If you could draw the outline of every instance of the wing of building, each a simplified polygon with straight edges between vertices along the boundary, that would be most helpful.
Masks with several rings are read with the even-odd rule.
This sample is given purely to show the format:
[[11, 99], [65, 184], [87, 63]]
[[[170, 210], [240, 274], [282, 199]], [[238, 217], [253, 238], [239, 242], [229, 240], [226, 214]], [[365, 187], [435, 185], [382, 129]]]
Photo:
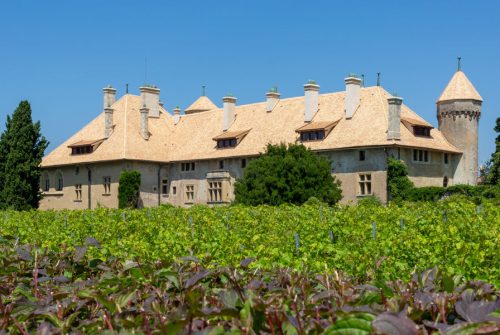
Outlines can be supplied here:
[[423, 186], [464, 183], [475, 183], [477, 172], [477, 127], [482, 99], [463, 73], [458, 70], [437, 102], [439, 131], [404, 104], [401, 98], [393, 96], [379, 86], [363, 87], [361, 80], [354, 76], [345, 78], [346, 91], [320, 94], [320, 86], [311, 81], [304, 86], [304, 96], [282, 99], [276, 88], [267, 92], [262, 102], [238, 106], [236, 97], [224, 96], [222, 108], [217, 107], [208, 97], [202, 96], [186, 109], [183, 115], [178, 107], [171, 114], [163, 108], [159, 98], [160, 90], [153, 86], [142, 86], [140, 96], [127, 94], [116, 100], [116, 90], [111, 87], [104, 88], [104, 107], [102, 113], [43, 159], [41, 185], [44, 196], [40, 205], [42, 209], [117, 207], [118, 178], [125, 168], [141, 171], [141, 205], [152, 206], [164, 203], [178, 205], [227, 203], [233, 199], [234, 181], [242, 175], [249, 160], [259, 156], [269, 143], [302, 143], [314, 151], [328, 156], [332, 161], [332, 174], [342, 182], [343, 202], [353, 201], [367, 195], [375, 195], [383, 201], [387, 201], [387, 157], [393, 156], [405, 161], [408, 165], [410, 177], [417, 186]]

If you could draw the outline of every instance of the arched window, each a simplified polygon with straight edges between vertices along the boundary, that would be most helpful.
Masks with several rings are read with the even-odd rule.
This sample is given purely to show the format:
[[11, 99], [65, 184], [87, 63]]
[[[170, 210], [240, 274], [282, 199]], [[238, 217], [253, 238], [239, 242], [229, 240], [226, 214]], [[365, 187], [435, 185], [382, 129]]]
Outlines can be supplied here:
[[42, 174], [41, 187], [44, 192], [48, 192], [50, 188], [50, 183], [49, 174], [46, 172], [45, 172]]
[[62, 191], [63, 189], [64, 184], [63, 181], [63, 176], [61, 171], [57, 171], [56, 174], [56, 191]]
[[446, 176], [444, 176], [443, 181], [443, 187], [447, 187], [448, 185], [448, 177]]

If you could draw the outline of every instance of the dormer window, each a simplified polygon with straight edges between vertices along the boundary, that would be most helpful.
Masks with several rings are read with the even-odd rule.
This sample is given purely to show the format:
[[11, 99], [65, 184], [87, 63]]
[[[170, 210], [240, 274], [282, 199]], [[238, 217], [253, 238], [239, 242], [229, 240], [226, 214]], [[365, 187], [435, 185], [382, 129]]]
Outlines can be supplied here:
[[300, 142], [316, 141], [320, 141], [327, 137], [332, 130], [338, 123], [340, 119], [336, 121], [327, 121], [311, 122], [297, 129], [296, 128], [296, 132], [300, 134]]
[[227, 131], [213, 138], [214, 141], [216, 141], [218, 150], [219, 149], [229, 148], [233, 148], [237, 146], [250, 131], [252, 129], [241, 131], [230, 131], [232, 132]]
[[413, 126], [414, 135], [417, 136], [424, 136], [429, 137], [430, 135], [430, 129], [432, 128], [417, 126]]
[[430, 137], [431, 135], [431, 129], [433, 129], [433, 127], [425, 121], [406, 117], [407, 118], [401, 118], [401, 122], [405, 125], [405, 127], [413, 133], [413, 135], [423, 137]]
[[83, 140], [72, 144], [68, 146], [71, 150], [71, 155], [78, 155], [89, 154], [93, 153], [104, 140], [105, 139], [101, 139], [99, 140]]

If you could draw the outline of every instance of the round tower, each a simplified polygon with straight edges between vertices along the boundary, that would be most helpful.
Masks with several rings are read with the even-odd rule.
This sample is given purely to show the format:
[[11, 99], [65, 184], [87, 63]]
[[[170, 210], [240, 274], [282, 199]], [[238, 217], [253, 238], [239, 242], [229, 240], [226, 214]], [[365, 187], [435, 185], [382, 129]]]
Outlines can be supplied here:
[[472, 84], [461, 70], [459, 61], [458, 69], [437, 101], [437, 116], [439, 124], [439, 129], [449, 142], [463, 153], [455, 157], [450, 163], [454, 164], [454, 169], [453, 184], [469, 184], [474, 185], [477, 183], [478, 169], [478, 124], [481, 113], [482, 98]]

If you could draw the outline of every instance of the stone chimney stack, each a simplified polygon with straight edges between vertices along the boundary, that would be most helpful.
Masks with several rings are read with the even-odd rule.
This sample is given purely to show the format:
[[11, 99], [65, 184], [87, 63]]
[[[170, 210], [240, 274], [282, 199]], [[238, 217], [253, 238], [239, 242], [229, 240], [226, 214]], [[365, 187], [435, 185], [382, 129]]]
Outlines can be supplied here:
[[103, 93], [104, 101], [103, 108], [106, 109], [107, 107], [111, 107], [116, 100], [116, 89], [114, 88], [110, 85], [106, 86], [108, 87], [103, 88]]
[[304, 85], [305, 99], [304, 122], [310, 122], [313, 118], [317, 112], [319, 104], [318, 102], [319, 92], [320, 86], [316, 84], [316, 82], [310, 79], [306, 85]]
[[178, 105], [174, 110], [174, 124], [176, 125], [180, 120], [180, 113], [181, 111]]
[[141, 136], [146, 140], [150, 139], [149, 138], [148, 120], [149, 112], [150, 112], [146, 105], [144, 104], [142, 108], [140, 110], [140, 128]]
[[233, 122], [235, 118], [235, 111], [236, 103], [237, 99], [234, 97], [230, 95], [226, 95], [223, 99], [223, 131], [227, 131]]
[[387, 140], [400, 140], [401, 136], [400, 135], [400, 124], [401, 116], [400, 116], [403, 99], [395, 95], [392, 97], [388, 98], [388, 123]]
[[345, 109], [346, 119], [351, 119], [353, 115], [358, 107], [360, 103], [361, 79], [354, 75], [349, 75], [345, 80], [346, 89], [345, 98]]
[[104, 109], [105, 117], [105, 129], [104, 138], [109, 138], [111, 135], [113, 131], [113, 112], [114, 112], [113, 108], [109, 107], [107, 107]]
[[149, 111], [149, 117], [159, 117], [160, 110], [159, 105], [160, 107], [160, 100], [159, 96], [160, 92], [160, 89], [153, 85], [145, 85], [140, 87], [141, 99], [141, 105], [146, 106]]
[[109, 138], [113, 131], [113, 114], [114, 110], [111, 107], [116, 99], [116, 90], [110, 85], [106, 86], [108, 87], [103, 88], [103, 95], [104, 99], [103, 99], [105, 118], [105, 127], [104, 138]]
[[266, 110], [267, 112], [271, 112], [275, 107], [279, 101], [280, 99], [280, 94], [278, 91], [276, 86], [272, 88], [266, 93], [266, 99], [267, 97], [266, 104]]

